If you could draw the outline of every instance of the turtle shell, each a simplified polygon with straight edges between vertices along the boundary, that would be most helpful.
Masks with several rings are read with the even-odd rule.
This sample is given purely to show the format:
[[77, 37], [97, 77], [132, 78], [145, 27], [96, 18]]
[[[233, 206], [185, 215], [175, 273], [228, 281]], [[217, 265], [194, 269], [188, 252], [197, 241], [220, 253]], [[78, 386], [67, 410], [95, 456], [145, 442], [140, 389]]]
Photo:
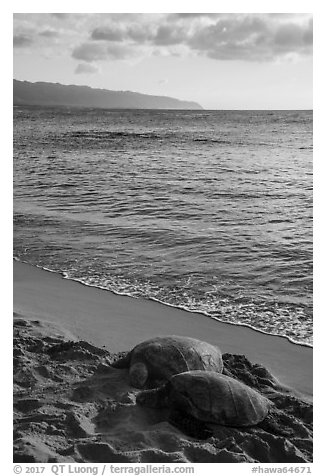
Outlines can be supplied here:
[[130, 368], [139, 363], [145, 364], [147, 368], [149, 377], [149, 381], [162, 380], [168, 380], [173, 376], [177, 374], [193, 370], [201, 370], [219, 372], [223, 372], [223, 365], [222, 354], [219, 348], [208, 343], [193, 338], [178, 336], [166, 336], [164, 337], [157, 337], [146, 341], [138, 345], [131, 351]]
[[201, 421], [220, 424], [228, 426], [251, 426], [256, 424], [265, 419], [272, 404], [269, 400], [253, 389], [241, 382], [225, 375], [214, 372], [192, 371], [176, 375], [170, 379], [170, 384], [169, 407], [176, 409], [181, 409]]

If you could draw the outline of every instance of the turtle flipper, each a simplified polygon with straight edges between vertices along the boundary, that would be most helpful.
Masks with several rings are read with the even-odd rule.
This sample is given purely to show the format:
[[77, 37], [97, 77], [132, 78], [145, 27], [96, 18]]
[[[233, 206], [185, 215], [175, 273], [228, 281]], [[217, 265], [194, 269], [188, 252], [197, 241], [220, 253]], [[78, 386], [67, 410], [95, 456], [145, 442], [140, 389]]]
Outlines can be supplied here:
[[128, 352], [127, 354], [111, 364], [111, 366], [118, 369], [129, 368], [131, 360], [131, 352]]
[[161, 387], [154, 389], [146, 390], [139, 392], [136, 398], [136, 403], [142, 406], [159, 409], [168, 407], [169, 403], [170, 383], [167, 383]]
[[168, 420], [169, 423], [174, 426], [187, 435], [193, 438], [203, 440], [213, 436], [213, 432], [206, 426], [204, 422], [198, 420], [190, 415], [179, 409], [174, 409], [170, 414]]
[[264, 420], [256, 426], [260, 428], [267, 432], [272, 434], [289, 438], [294, 436], [295, 432], [291, 427], [293, 423], [290, 417], [281, 411], [274, 410], [270, 411], [270, 412]]
[[224, 366], [223, 369], [222, 374], [223, 374], [229, 377], [234, 378], [233, 374]]

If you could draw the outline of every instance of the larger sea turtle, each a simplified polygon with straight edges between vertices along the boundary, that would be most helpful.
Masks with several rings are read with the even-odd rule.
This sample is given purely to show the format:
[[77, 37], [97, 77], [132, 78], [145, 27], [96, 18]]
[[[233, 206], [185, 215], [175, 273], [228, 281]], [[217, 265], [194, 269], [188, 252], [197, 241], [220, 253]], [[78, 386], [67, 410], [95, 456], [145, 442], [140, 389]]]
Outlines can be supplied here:
[[137, 404], [148, 407], [157, 408], [168, 408], [170, 412], [168, 419], [173, 424], [192, 436], [205, 437], [212, 435], [206, 423], [237, 427], [247, 427], [259, 424], [266, 418], [273, 404], [267, 398], [238, 380], [216, 372], [208, 371], [188, 371], [174, 376], [164, 385], [159, 388], [140, 392], [136, 398]]
[[173, 336], [155, 337], [139, 344], [135, 347], [123, 358], [111, 365], [116, 368], [129, 368], [130, 385], [140, 388], [157, 386], [168, 380], [173, 376], [180, 373], [192, 370], [199, 370], [223, 372], [223, 363], [221, 351], [218, 347], [191, 337]]

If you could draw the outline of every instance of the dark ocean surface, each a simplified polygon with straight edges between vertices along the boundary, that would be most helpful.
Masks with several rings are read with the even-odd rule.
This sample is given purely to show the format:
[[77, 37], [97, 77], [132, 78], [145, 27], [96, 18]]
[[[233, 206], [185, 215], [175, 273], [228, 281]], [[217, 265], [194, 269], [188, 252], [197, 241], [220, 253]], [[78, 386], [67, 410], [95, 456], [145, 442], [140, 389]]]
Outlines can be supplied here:
[[248, 325], [267, 333], [283, 335], [296, 342], [312, 345], [312, 111], [152, 111], [14, 107], [14, 254], [17, 259], [61, 273], [67, 277], [123, 294], [152, 298], [171, 305], [203, 313], [223, 321]]

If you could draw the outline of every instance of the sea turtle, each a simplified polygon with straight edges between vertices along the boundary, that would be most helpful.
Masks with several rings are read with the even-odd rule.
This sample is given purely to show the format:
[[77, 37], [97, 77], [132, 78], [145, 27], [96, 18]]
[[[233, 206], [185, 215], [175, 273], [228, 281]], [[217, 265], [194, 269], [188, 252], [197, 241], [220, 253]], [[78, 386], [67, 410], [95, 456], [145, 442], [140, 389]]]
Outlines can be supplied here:
[[134, 347], [126, 356], [111, 365], [116, 368], [129, 368], [130, 384], [135, 387], [140, 388], [157, 386], [170, 379], [173, 375], [192, 370], [202, 370], [219, 372], [223, 372], [223, 366], [222, 353], [218, 347], [191, 337], [173, 336], [156, 337], [141, 343]]
[[199, 370], [186, 372], [175, 375], [164, 385], [156, 389], [139, 392], [136, 398], [137, 404], [147, 407], [158, 408], [168, 408], [170, 413], [168, 419], [173, 424], [192, 436], [206, 438], [213, 434], [207, 425], [210, 423], [236, 427], [247, 427], [259, 424], [266, 418], [273, 404], [267, 398], [238, 380], [216, 372]]

